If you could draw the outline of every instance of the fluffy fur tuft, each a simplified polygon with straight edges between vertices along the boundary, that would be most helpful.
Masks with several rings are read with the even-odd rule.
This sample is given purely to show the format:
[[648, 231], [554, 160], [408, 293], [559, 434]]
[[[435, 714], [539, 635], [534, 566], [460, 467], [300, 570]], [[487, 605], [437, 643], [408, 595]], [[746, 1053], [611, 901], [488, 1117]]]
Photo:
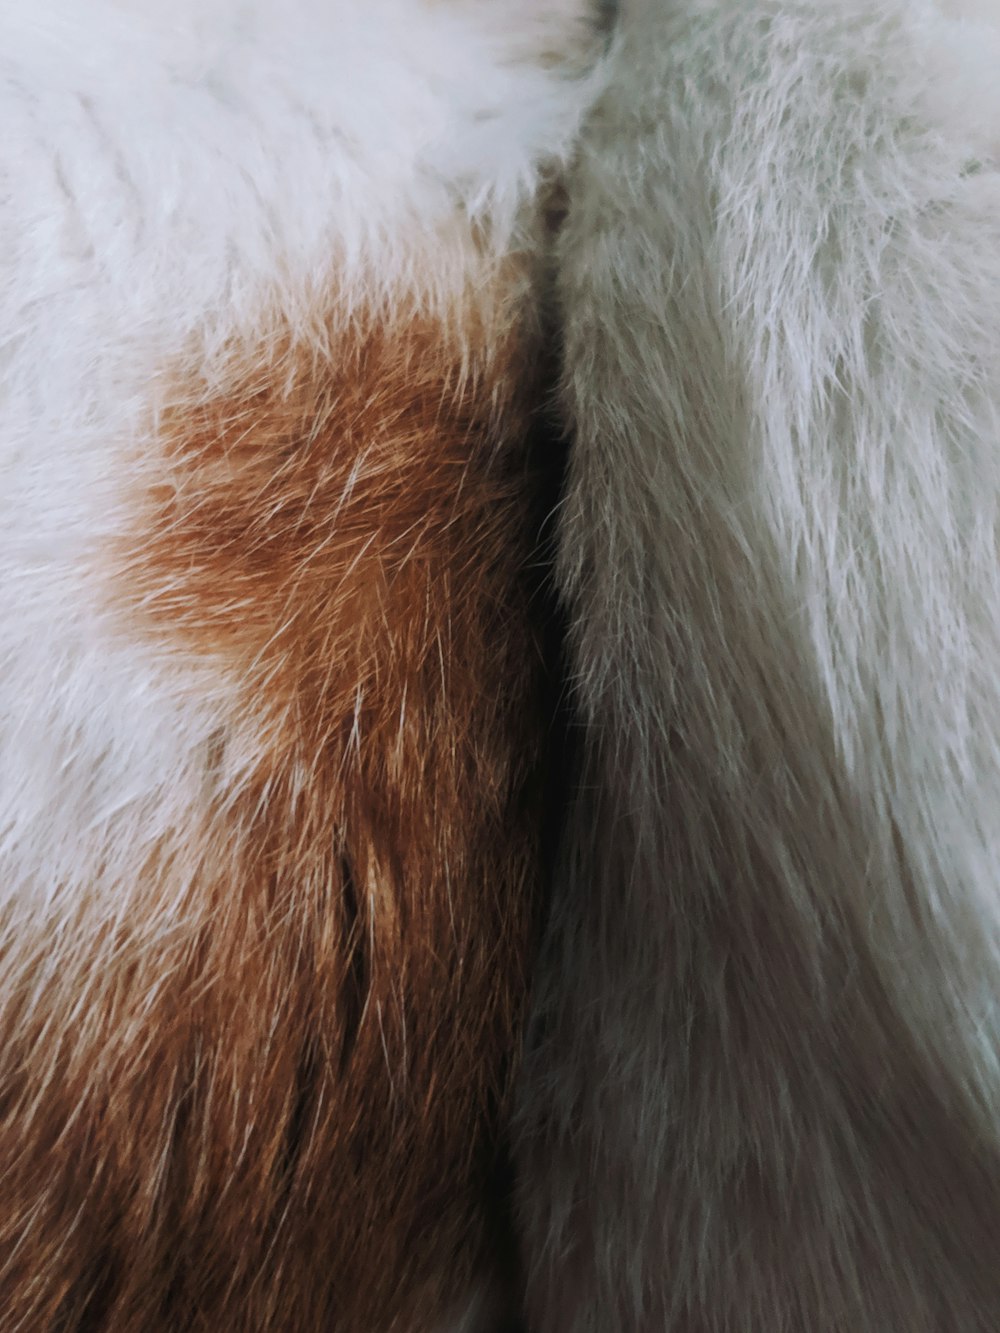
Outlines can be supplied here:
[[0, 815], [0, 1321], [5, 1333], [220, 1331], [370, 1333], [492, 1329], [504, 1303], [490, 1298], [502, 1239], [501, 1138], [517, 1049], [539, 881], [542, 664], [528, 581], [534, 485], [524, 443], [537, 389], [538, 275], [547, 176], [571, 139], [585, 95], [590, 28], [584, 3], [471, 0], [183, 0], [178, 4], [44, 0], [0, 17]]
[[559, 272], [565, 332], [565, 408], [575, 439], [560, 532], [560, 582], [569, 607], [576, 693], [586, 723], [584, 772], [567, 836], [523, 1096], [521, 1173], [533, 1329], [545, 1333], [989, 1333], [999, 1327], [1000, 1108], [1000, 821], [1000, 32], [995, 4], [627, 3], [623, 35], [571, 181]]

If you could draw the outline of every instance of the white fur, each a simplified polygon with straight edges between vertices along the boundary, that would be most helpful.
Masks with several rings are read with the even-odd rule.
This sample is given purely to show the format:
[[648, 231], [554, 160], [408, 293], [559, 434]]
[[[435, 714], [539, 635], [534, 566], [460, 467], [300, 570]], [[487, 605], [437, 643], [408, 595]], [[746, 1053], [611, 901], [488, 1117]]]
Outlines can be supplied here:
[[[37, 901], [94, 882], [95, 860], [115, 894], [165, 828], [181, 828], [198, 796], [204, 748], [232, 687], [195, 663], [162, 662], [115, 629], [101, 576], [102, 552], [132, 519], [126, 492], [137, 483], [166, 368], [187, 364], [210, 378], [214, 355], [265, 326], [276, 309], [300, 332], [319, 339], [330, 301], [363, 304], [386, 293], [398, 301], [413, 289], [446, 302], [477, 264], [487, 276], [489, 260], [470, 253], [468, 218], [488, 223], [492, 253], [503, 254], [543, 165], [559, 156], [571, 135], [583, 96], [568, 76], [583, 29], [577, 7], [409, 0], [305, 0], [161, 4], [47, 0], [30, 6], [4, 4], [0, 21], [0, 580], [0, 902]], [[545, 66], [537, 54], [558, 39], [571, 55], [563, 65]]]
[[566, 409], [575, 439], [560, 532], [560, 580], [569, 604], [577, 695], [588, 725], [580, 792], [569, 830], [524, 1096], [522, 1186], [534, 1327], [543, 1332], [983, 1333], [1000, 1327], [1000, 1282], [993, 1254], [1000, 1217], [1000, 49], [1000, 6], [815, 0], [629, 4], [606, 93], [585, 134], [561, 247]]

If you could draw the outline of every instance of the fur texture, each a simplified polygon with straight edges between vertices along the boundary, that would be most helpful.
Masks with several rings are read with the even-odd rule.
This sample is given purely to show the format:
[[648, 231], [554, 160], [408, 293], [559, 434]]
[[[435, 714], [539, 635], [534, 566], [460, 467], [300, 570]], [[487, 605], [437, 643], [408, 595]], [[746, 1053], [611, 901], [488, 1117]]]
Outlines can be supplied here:
[[521, 1192], [533, 1328], [546, 1333], [989, 1333], [1000, 1326], [1000, 1014], [1000, 561], [1000, 11], [995, 4], [626, 1], [624, 31], [571, 181], [559, 276], [565, 335], [565, 408], [575, 441], [560, 529], [560, 582], [571, 615], [572, 669], [585, 728], [583, 771], [566, 841], [522, 1101]]
[[503, 1305], [488, 1296], [499, 1265], [501, 1136], [530, 956], [539, 871], [542, 666], [528, 583], [534, 485], [524, 447], [534, 397], [544, 180], [570, 140], [583, 102], [592, 32], [584, 3], [474, 0], [180, 0], [44, 0], [0, 9], [0, 1086], [0, 1322], [5, 1332], [223, 1330], [370, 1333], [492, 1328]]

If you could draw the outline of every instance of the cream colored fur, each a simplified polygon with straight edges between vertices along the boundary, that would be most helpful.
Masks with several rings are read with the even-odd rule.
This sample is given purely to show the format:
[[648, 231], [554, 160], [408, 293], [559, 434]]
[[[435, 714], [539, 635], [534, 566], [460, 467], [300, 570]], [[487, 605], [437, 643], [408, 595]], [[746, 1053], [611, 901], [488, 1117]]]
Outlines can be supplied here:
[[571, 668], [584, 725], [582, 773], [565, 843], [523, 1101], [521, 1187], [533, 1330], [559, 1333], [990, 1333], [1000, 1322], [1000, 563], [1000, 4], [936, 6], [923, 0], [627, 3], [607, 92], [584, 132], [559, 251], [565, 358], [563, 403], [574, 443], [559, 531], [559, 579], [571, 621]]

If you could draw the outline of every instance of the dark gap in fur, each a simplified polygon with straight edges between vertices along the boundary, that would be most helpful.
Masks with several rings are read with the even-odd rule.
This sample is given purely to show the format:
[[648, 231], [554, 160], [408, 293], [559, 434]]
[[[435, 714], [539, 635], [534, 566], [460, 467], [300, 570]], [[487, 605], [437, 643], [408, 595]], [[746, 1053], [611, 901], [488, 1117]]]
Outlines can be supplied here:
[[501, 1288], [507, 1295], [509, 1306], [497, 1327], [497, 1333], [527, 1333], [526, 1317], [521, 1307], [525, 1284], [520, 1247], [514, 1224], [514, 1188], [515, 1174], [509, 1150], [502, 1146], [494, 1162], [485, 1194], [488, 1218], [487, 1234], [491, 1243], [491, 1255]]
[[[556, 589], [554, 574], [559, 510], [565, 488], [569, 459], [568, 439], [560, 422], [554, 389], [562, 356], [552, 310], [545, 315], [544, 360], [539, 369], [540, 382], [549, 392], [530, 420], [524, 466], [528, 476], [519, 489], [532, 500], [529, 518], [530, 549], [525, 573], [532, 620], [544, 666], [542, 706], [547, 725], [544, 753], [537, 777], [526, 784], [522, 799], [542, 814], [540, 825], [541, 890], [534, 906], [534, 945], [526, 981], [530, 992], [539, 942], [550, 910], [550, 890], [562, 842], [576, 746], [573, 703], [565, 684], [568, 678], [568, 614]], [[495, 1271], [510, 1304], [497, 1327], [497, 1333], [526, 1333], [527, 1325], [523, 1305], [526, 1277], [515, 1212], [515, 1171], [508, 1142], [498, 1143], [484, 1196]], [[509, 1124], [509, 1110], [492, 1091], [488, 1099], [487, 1122], [505, 1126]], [[504, 1075], [496, 1087], [508, 1086]]]
[[100, 1258], [90, 1266], [85, 1276], [72, 1285], [53, 1321], [51, 1333], [101, 1333], [109, 1327], [109, 1321], [120, 1283], [115, 1275], [119, 1265], [114, 1256], [105, 1249]]
[[170, 1329], [172, 1333], [183, 1333], [195, 1327], [196, 1314], [192, 1308], [187, 1286], [187, 1276], [181, 1272], [176, 1272], [171, 1278], [170, 1283], [164, 1295], [157, 1322], [153, 1327]]
[[[185, 1174], [182, 1188], [178, 1190], [178, 1176], [185, 1158], [185, 1146], [197, 1132], [194, 1128], [198, 1095], [199, 1071], [202, 1049], [201, 1037], [196, 1037], [194, 1047], [186, 1056], [187, 1073], [174, 1108], [168, 1156], [169, 1167], [164, 1184], [165, 1198], [162, 1206], [171, 1210], [169, 1232], [176, 1234], [183, 1225], [181, 1219], [191, 1181]], [[186, 1246], [178, 1246], [178, 1256], [171, 1265], [171, 1271], [165, 1275], [166, 1284], [160, 1304], [159, 1320], [162, 1326], [180, 1331], [192, 1326], [192, 1317], [189, 1305], [188, 1277], [183, 1256], [187, 1253]], [[225, 742], [219, 737], [219, 754]]]
[[292, 1189], [298, 1164], [301, 1159], [304, 1147], [309, 1141], [311, 1122], [316, 1108], [316, 1092], [321, 1066], [318, 1042], [314, 1035], [310, 1035], [303, 1046], [296, 1069], [294, 1102], [289, 1118], [282, 1151], [279, 1179], [282, 1183], [275, 1215], [279, 1219], [284, 1211], [287, 1193]]
[[[563, 358], [554, 301], [550, 294], [543, 317], [545, 354], [540, 369], [540, 381], [548, 390], [531, 420], [526, 455], [534, 484], [526, 490], [534, 499], [534, 512], [531, 517], [532, 550], [529, 565], [529, 594], [545, 666], [543, 708], [549, 723], [543, 769], [545, 790], [541, 793], [542, 823], [542, 884], [550, 885], [557, 865], [570, 797], [572, 774], [577, 771], [579, 729], [569, 680], [568, 611], [557, 590], [554, 573], [557, 551], [559, 514], [565, 495], [571, 447], [557, 393]], [[540, 927], [548, 914], [548, 900], [542, 903]]]
[[343, 1018], [343, 1032], [339, 1073], [345, 1075], [357, 1043], [370, 979], [368, 962], [364, 946], [364, 928], [356, 880], [351, 862], [347, 855], [343, 854], [340, 859], [346, 964], [341, 989], [341, 1011]]

